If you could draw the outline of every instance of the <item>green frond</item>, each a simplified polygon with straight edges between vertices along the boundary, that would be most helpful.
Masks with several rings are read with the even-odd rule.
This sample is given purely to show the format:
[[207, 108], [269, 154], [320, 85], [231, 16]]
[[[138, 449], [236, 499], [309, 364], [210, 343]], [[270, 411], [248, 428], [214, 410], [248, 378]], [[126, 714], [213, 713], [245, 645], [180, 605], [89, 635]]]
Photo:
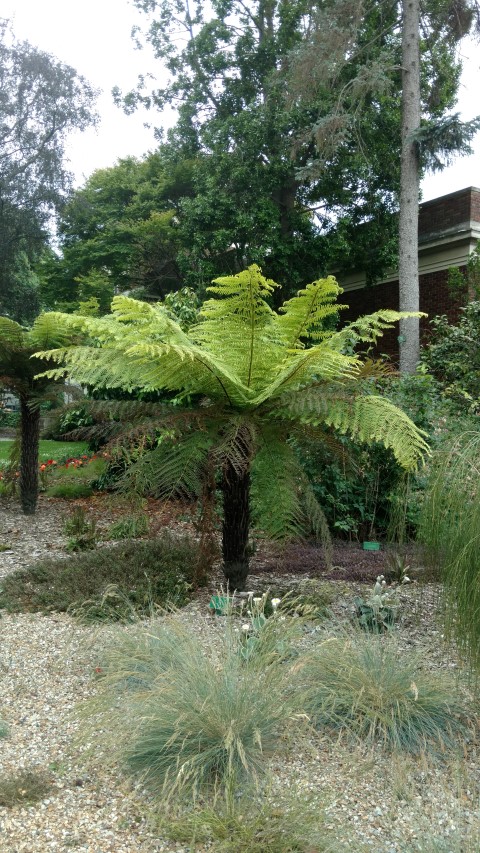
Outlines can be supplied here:
[[66, 346], [72, 339], [72, 331], [68, 324], [64, 321], [64, 315], [52, 312], [41, 314], [34, 322], [32, 327], [26, 335], [29, 347], [33, 350], [42, 349], [51, 349]]
[[311, 528], [317, 540], [322, 543], [325, 561], [329, 569], [332, 565], [333, 551], [332, 540], [330, 534], [326, 517], [315, 495], [312, 486], [304, 476], [302, 495], [306, 516], [311, 526]]
[[218, 286], [207, 288], [224, 298], [205, 301], [200, 314], [201, 321], [190, 329], [190, 336], [194, 342], [220, 359], [237, 375], [242, 383], [250, 389], [257, 389], [265, 383], [265, 377], [273, 376], [272, 367], [278, 360], [279, 348], [278, 333], [275, 323], [276, 316], [265, 300], [276, 285], [263, 277], [258, 266], [253, 265], [237, 275], [218, 279], [213, 283]]
[[222, 467], [226, 460], [234, 469], [238, 473], [245, 471], [249, 465], [258, 443], [258, 431], [255, 422], [251, 419], [242, 415], [224, 414], [224, 424], [216, 424], [216, 429], [219, 435], [219, 440], [215, 440], [215, 444], [212, 451], [212, 457], [217, 466]]
[[272, 414], [273, 418], [282, 418], [314, 426], [324, 425], [333, 404], [340, 402], [346, 404], [352, 400], [352, 389], [345, 383], [333, 381], [329, 382], [316, 382], [306, 387], [283, 393], [275, 402]]
[[202, 480], [213, 440], [207, 431], [198, 430], [188, 432], [173, 439], [166, 438], [153, 450], [147, 453], [128, 469], [122, 485], [128, 489], [133, 488], [141, 493], [146, 493], [165, 500], [181, 495], [187, 497], [198, 496], [201, 491]]
[[[259, 304], [269, 297], [279, 285], [270, 279], [266, 279], [262, 274], [261, 269], [257, 264], [252, 264], [245, 270], [232, 276], [226, 276], [215, 279], [206, 291], [222, 296], [226, 300], [232, 300], [236, 310], [241, 314], [245, 311], [249, 313], [252, 305]], [[201, 314], [210, 317], [212, 310], [215, 315], [215, 307], [219, 304], [218, 300], [211, 300], [204, 303]]]
[[424, 437], [425, 433], [417, 428], [406, 414], [386, 398], [373, 395], [364, 395], [354, 398], [349, 404], [339, 400], [332, 405], [324, 421], [342, 433], [349, 433], [355, 438], [364, 443], [378, 442], [391, 449], [395, 457], [401, 466], [410, 471], [415, 470], [430, 451]]
[[324, 320], [349, 306], [337, 304], [337, 297], [343, 292], [333, 276], [329, 276], [326, 278], [317, 280], [307, 285], [305, 289], [298, 291], [297, 295], [283, 304], [280, 310], [281, 314], [277, 319], [277, 324], [288, 349], [303, 348], [302, 338], [319, 341], [332, 335], [332, 331], [324, 331]]
[[151, 305], [119, 294], [112, 300], [112, 314], [118, 323], [128, 324], [138, 328], [141, 327], [142, 333], [154, 339], [159, 338], [173, 345], [177, 344], [184, 346], [190, 342], [188, 337], [177, 322], [171, 318], [164, 306], [158, 303]]
[[348, 324], [343, 328], [333, 334], [329, 340], [329, 345], [337, 349], [342, 350], [346, 348], [352, 348], [360, 343], [375, 343], [378, 338], [382, 336], [385, 330], [392, 328], [395, 323], [402, 319], [413, 317], [423, 317], [428, 316], [422, 312], [400, 312], [388, 309], [384, 309], [362, 317], [355, 321]]
[[263, 431], [262, 438], [263, 442], [252, 464], [252, 513], [255, 526], [271, 539], [278, 541], [294, 540], [306, 532], [306, 518], [302, 503], [301, 485], [303, 477], [296, 454], [285, 438], [276, 431]]
[[349, 356], [330, 348], [330, 339], [300, 352], [293, 353], [289, 359], [278, 365], [275, 379], [268, 385], [251, 402], [251, 406], [258, 406], [267, 400], [274, 400], [288, 391], [302, 388], [312, 382], [323, 381], [328, 382], [342, 381], [353, 377], [357, 368], [358, 359], [354, 356]]
[[14, 321], [6, 317], [0, 316], [0, 356], [5, 352], [21, 350], [25, 347], [25, 333], [22, 327]]

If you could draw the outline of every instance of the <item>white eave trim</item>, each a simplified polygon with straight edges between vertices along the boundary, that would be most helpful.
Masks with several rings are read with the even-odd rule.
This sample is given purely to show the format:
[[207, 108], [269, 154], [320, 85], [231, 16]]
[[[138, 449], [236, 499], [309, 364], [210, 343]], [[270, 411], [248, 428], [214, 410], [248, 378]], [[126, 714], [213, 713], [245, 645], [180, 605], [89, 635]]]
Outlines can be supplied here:
[[[480, 222], [470, 222], [469, 227], [465, 227], [460, 231], [456, 228], [442, 233], [439, 237], [426, 236], [425, 242], [419, 241], [419, 276], [448, 269], [455, 266], [464, 266], [480, 239]], [[366, 277], [364, 272], [360, 272], [337, 276], [339, 283], [345, 292], [360, 289], [366, 287]], [[398, 280], [398, 271], [393, 270], [373, 286], [394, 282]]]

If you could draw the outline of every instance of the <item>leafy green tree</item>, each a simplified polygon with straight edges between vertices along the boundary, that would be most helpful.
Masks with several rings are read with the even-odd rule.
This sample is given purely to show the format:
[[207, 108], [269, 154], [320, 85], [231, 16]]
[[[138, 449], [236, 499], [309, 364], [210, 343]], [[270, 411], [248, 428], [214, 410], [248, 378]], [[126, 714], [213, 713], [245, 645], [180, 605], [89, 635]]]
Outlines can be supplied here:
[[213, 296], [202, 305], [200, 321], [185, 332], [162, 308], [117, 295], [112, 303], [113, 315], [98, 319], [55, 314], [49, 316], [58, 328], [88, 336], [88, 344], [44, 351], [36, 356], [58, 363], [43, 376], [57, 381], [67, 374], [82, 384], [132, 391], [175, 391], [199, 403], [188, 409], [166, 408], [159, 421], [165, 433], [159, 444], [131, 467], [128, 479], [164, 498], [179, 493], [200, 495], [205, 482], [212, 484], [212, 472], [219, 474], [223, 503], [222, 538], [224, 573], [231, 588], [242, 588], [249, 570], [249, 533], [252, 520], [270, 537], [288, 540], [310, 525], [318, 535], [325, 533], [325, 520], [290, 441], [298, 434], [325, 442], [328, 429], [350, 433], [361, 442], [379, 442], [391, 448], [400, 465], [412, 470], [427, 449], [421, 433], [407, 416], [389, 401], [370, 393], [361, 381], [365, 371], [361, 358], [351, 353], [354, 343], [371, 341], [399, 317], [396, 312], [381, 311], [335, 332], [326, 330], [325, 322], [340, 309], [335, 300], [341, 290], [332, 277], [315, 281], [285, 303], [278, 313], [267, 304], [277, 286], [254, 265], [235, 276], [218, 278], [210, 289]]
[[20, 418], [20, 496], [23, 512], [29, 515], [35, 513], [38, 495], [38, 462], [40, 419], [40, 404], [57, 396], [64, 384], [36, 376], [47, 367], [47, 363], [33, 354], [40, 348], [65, 345], [71, 339], [57, 328], [53, 315], [40, 315], [30, 329], [25, 329], [9, 318], [0, 317], [0, 388], [9, 391], [19, 398], [21, 411]]
[[52, 215], [60, 210], [71, 183], [71, 177], [65, 166], [65, 139], [71, 130], [85, 128], [96, 120], [92, 106], [96, 93], [73, 69], [27, 43], [16, 41], [6, 20], [0, 21], [0, 311], [22, 322], [31, 322], [40, 309], [36, 285], [32, 277], [18, 281], [18, 266], [26, 260], [31, 264], [36, 261], [48, 238]]
[[[320, 3], [276, 0], [213, 0], [209, 5], [178, 0], [134, 0], [147, 19], [146, 38], [171, 75], [165, 86], [149, 92], [145, 80], [122, 100], [127, 111], [139, 103], [162, 110], [167, 104], [178, 108], [179, 120], [161, 150], [174, 161], [195, 157], [194, 194], [179, 204], [180, 267], [186, 283], [199, 288], [221, 271], [237, 272], [252, 262], [261, 263], [266, 273], [293, 291], [328, 268], [364, 268], [371, 283], [396, 262], [398, 239], [392, 212], [398, 211], [401, 107], [401, 4], [355, 3], [350, 0], [324, 0]], [[455, 39], [450, 37], [459, 0], [450, 16], [450, 28], [435, 21], [442, 3], [432, 0], [422, 18], [425, 28], [421, 74], [424, 117], [440, 118], [455, 102], [460, 67], [455, 51]]]
[[158, 153], [149, 155], [142, 161], [131, 158], [122, 159], [115, 166], [95, 171], [83, 187], [74, 192], [61, 217], [59, 228], [61, 256], [53, 253], [45, 255], [39, 268], [41, 283], [40, 291], [44, 306], [52, 310], [76, 310], [80, 302], [93, 296], [99, 299], [101, 313], [106, 313], [114, 292], [136, 291], [143, 298], [157, 298], [180, 287], [181, 279], [176, 258], [179, 246], [179, 239], [175, 222], [176, 206], [179, 195], [186, 196], [191, 192], [191, 164], [187, 163], [171, 166]]

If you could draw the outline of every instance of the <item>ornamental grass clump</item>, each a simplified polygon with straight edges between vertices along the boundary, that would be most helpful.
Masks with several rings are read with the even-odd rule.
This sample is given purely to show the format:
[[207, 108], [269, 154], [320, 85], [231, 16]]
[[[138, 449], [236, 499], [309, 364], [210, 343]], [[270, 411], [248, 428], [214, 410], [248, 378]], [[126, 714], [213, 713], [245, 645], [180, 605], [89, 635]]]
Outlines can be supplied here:
[[446, 452], [438, 452], [435, 457], [424, 503], [421, 522], [420, 533], [430, 563], [440, 569], [445, 593], [445, 622], [447, 635], [456, 640], [459, 649], [474, 672], [480, 675], [480, 562], [479, 558], [480, 526], [480, 490], [478, 486], [480, 467], [480, 434], [471, 432], [457, 437]]
[[268, 790], [260, 795], [255, 791], [246, 791], [230, 803], [203, 804], [195, 808], [172, 810], [162, 814], [159, 820], [159, 829], [162, 834], [175, 841], [188, 845], [191, 850], [197, 849], [196, 844], [208, 845], [208, 849], [220, 853], [341, 853], [347, 853], [347, 848], [336, 840], [331, 829], [327, 829], [323, 804], [317, 797], [306, 795], [304, 790], [293, 786], [286, 791], [273, 793]]
[[422, 658], [417, 655], [406, 656], [392, 637], [378, 637], [358, 632], [325, 640], [311, 654], [301, 675], [310, 685], [306, 706], [316, 727], [325, 726], [348, 733], [366, 744], [379, 744], [388, 749], [417, 753], [427, 749], [445, 749], [455, 745], [457, 735], [465, 732], [465, 711], [456, 682], [451, 678], [438, 671], [431, 673], [422, 668]]
[[292, 664], [285, 663], [285, 646], [298, 626], [277, 622], [283, 640], [282, 653], [273, 654], [271, 636], [273, 619], [269, 619], [269, 636], [264, 649], [260, 638], [253, 655], [246, 657], [242, 654], [243, 640], [240, 629], [236, 632], [233, 619], [227, 617], [219, 637], [214, 627], [209, 644], [203, 648], [197, 636], [186, 628], [176, 616], [167, 616], [152, 630], [142, 629], [126, 639], [117, 637], [101, 667], [99, 706], [123, 764], [129, 771], [142, 775], [156, 795], [163, 797], [217, 793], [222, 795], [245, 783], [256, 784], [264, 774], [267, 759], [281, 747], [285, 732], [296, 713], [296, 698], [288, 688]]

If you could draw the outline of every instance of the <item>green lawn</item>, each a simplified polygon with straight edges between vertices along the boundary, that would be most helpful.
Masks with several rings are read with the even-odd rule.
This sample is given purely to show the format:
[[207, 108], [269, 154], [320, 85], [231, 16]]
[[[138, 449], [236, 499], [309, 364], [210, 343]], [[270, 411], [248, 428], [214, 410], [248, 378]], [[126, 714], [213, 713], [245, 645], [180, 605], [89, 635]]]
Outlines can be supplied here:
[[[87, 452], [87, 444], [84, 442], [67, 442], [46, 440], [40, 442], [39, 457], [39, 462], [44, 462], [50, 459], [60, 462], [70, 457], [77, 457]], [[0, 466], [7, 463], [13, 442], [12, 440], [2, 440], [0, 443]]]

